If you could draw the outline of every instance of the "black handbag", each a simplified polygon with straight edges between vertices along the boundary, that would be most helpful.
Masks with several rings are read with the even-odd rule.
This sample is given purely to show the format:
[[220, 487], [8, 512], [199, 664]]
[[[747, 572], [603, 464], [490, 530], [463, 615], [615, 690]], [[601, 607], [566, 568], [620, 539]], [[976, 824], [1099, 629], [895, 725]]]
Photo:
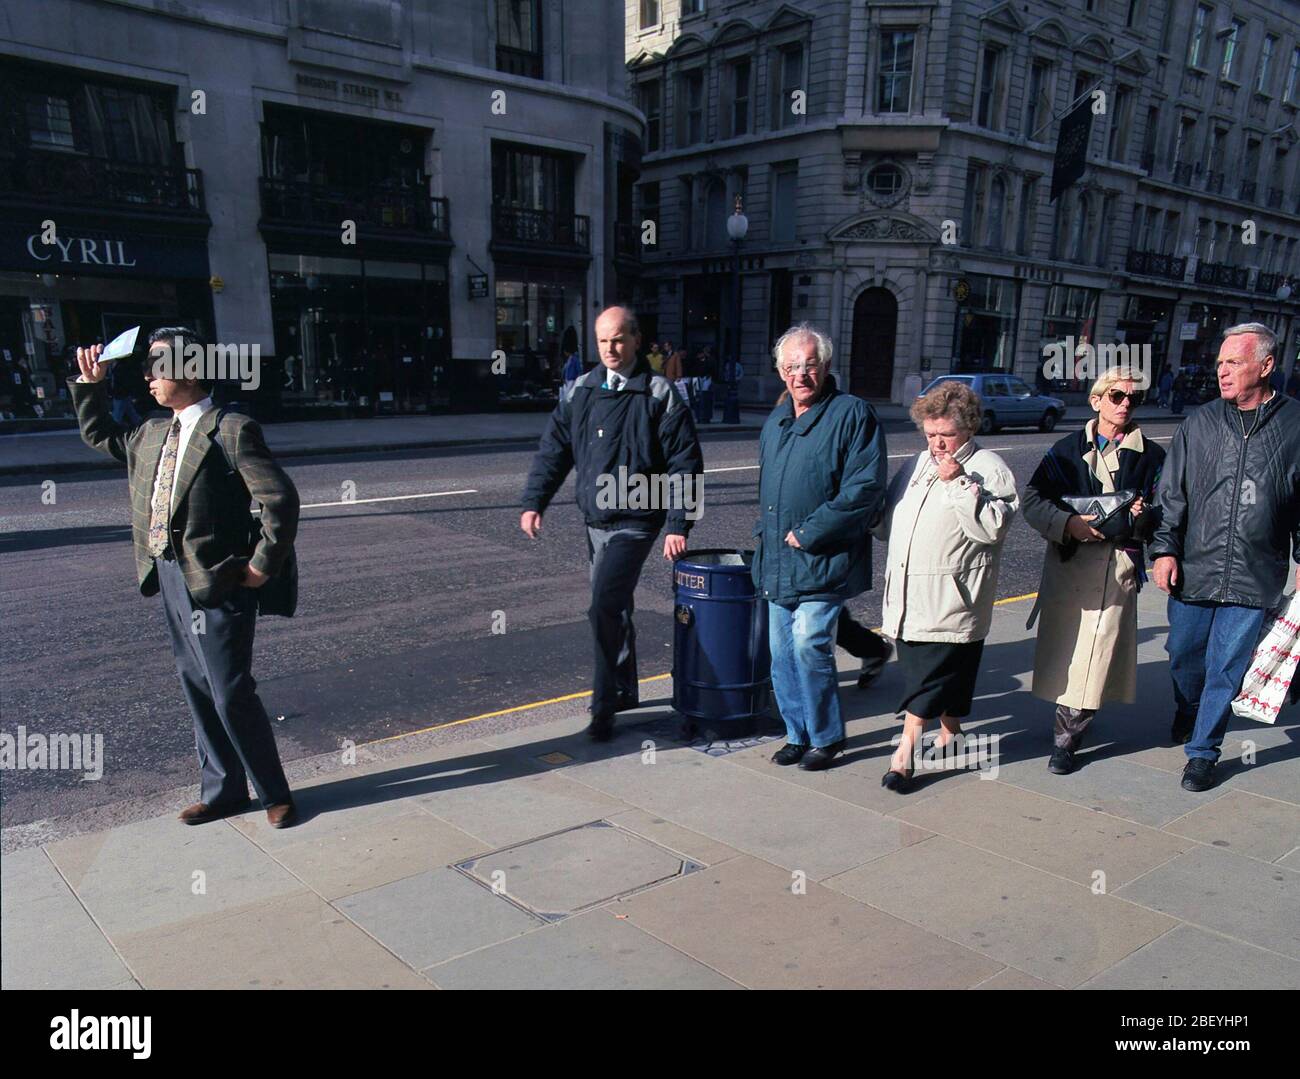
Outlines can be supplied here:
[[1074, 512], [1084, 517], [1095, 515], [1096, 519], [1088, 522], [1089, 526], [1104, 536], [1107, 540], [1118, 541], [1129, 538], [1132, 533], [1132, 517], [1130, 508], [1139, 495], [1139, 491], [1126, 489], [1110, 494], [1064, 497], [1063, 502]]

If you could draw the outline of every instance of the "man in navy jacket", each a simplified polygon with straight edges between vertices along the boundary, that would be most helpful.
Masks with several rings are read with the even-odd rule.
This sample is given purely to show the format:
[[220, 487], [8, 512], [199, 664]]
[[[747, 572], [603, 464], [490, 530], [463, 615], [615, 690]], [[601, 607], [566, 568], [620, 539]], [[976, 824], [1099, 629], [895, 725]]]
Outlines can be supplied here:
[[603, 311], [594, 324], [600, 365], [564, 387], [533, 463], [522, 499], [521, 529], [532, 539], [539, 535], [543, 513], [571, 470], [576, 470], [575, 496], [587, 526], [592, 598], [588, 614], [594, 638], [595, 666], [589, 735], [601, 742], [611, 738], [615, 713], [638, 706], [633, 597], [640, 573], [660, 530], [667, 526], [663, 549], [665, 559], [675, 560], [685, 551], [687, 534], [702, 510], [702, 454], [690, 412], [671, 383], [637, 359], [641, 339], [634, 311], [618, 305]]

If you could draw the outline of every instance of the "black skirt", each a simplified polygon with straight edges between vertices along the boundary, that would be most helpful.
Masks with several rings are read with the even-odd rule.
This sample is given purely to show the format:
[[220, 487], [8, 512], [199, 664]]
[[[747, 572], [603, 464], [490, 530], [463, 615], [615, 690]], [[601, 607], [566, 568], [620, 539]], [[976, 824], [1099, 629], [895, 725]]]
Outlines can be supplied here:
[[899, 639], [896, 643], [898, 661], [904, 680], [904, 695], [898, 707], [898, 712], [909, 712], [924, 719], [937, 719], [944, 714], [957, 719], [969, 715], [984, 644], [983, 640], [965, 643], [933, 642], [909, 642]]

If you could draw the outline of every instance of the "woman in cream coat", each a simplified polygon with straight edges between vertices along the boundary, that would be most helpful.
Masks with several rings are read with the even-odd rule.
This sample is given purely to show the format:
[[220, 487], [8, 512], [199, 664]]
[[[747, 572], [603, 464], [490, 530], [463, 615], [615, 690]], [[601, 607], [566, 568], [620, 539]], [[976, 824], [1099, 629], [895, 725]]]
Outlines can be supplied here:
[[[1055, 704], [1053, 751], [1048, 766], [1054, 774], [1067, 774], [1075, 768], [1074, 756], [1095, 713], [1106, 702], [1133, 702], [1136, 692], [1137, 656], [1137, 595], [1145, 576], [1143, 547], [1153, 534], [1160, 515], [1154, 501], [1166, 452], [1155, 442], [1146, 440], [1132, 417], [1141, 395], [1134, 372], [1118, 366], [1103, 373], [1091, 388], [1090, 403], [1097, 416], [1080, 431], [1065, 436], [1051, 448], [1031, 478], [1024, 493], [1024, 520], [1048, 541], [1035, 616], [1041, 609], [1032, 690], [1035, 696]], [[1112, 541], [1090, 526], [1093, 518], [1076, 513], [1063, 499], [1121, 492], [1134, 491], [1138, 496], [1127, 512], [1130, 524]]]
[[901, 741], [881, 784], [902, 793], [911, 785], [912, 762], [927, 721], [938, 719], [942, 725], [935, 747], [941, 749], [960, 733], [960, 720], [970, 712], [983, 644], [991, 625], [1001, 548], [1018, 507], [1014, 476], [1004, 461], [972, 440], [983, 414], [980, 398], [964, 381], [943, 381], [913, 405], [911, 418], [925, 432], [928, 448], [895, 476], [888, 490], [886, 515], [880, 529], [889, 539], [884, 590], [883, 634], [895, 640], [906, 689], [898, 710], [907, 714]]

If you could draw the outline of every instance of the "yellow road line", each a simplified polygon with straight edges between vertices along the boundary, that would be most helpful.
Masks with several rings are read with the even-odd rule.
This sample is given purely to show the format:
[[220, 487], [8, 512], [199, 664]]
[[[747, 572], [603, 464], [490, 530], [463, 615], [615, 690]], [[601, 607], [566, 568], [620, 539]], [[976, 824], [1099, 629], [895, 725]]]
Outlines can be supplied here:
[[[359, 744], [363, 746], [371, 746], [478, 721], [535, 709], [548, 705], [587, 698], [592, 695], [591, 690], [537, 701], [472, 716]], [[1011, 597], [995, 601], [995, 606], [1013, 603], [1037, 597], [1037, 593], [1029, 593], [1021, 596]], [[671, 678], [671, 671], [657, 675], [638, 679], [638, 685]], [[882, 627], [873, 627], [876, 632]]]

